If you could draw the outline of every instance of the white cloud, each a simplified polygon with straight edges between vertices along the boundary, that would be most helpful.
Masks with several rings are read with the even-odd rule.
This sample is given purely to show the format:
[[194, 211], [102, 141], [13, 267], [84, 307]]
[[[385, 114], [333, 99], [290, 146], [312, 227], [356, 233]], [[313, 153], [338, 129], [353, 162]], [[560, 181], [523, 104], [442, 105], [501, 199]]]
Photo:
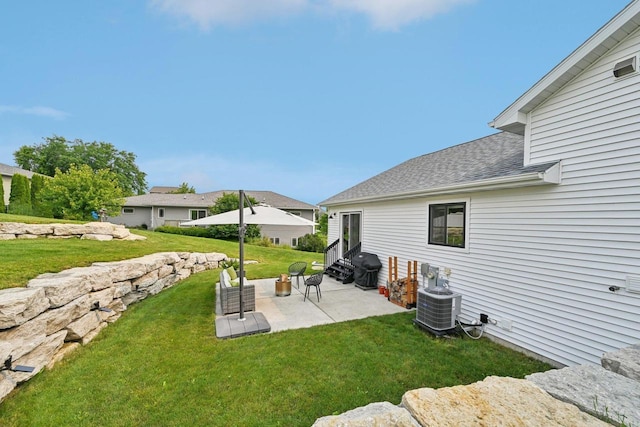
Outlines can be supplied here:
[[428, 19], [438, 14], [447, 12], [454, 7], [460, 4], [470, 3], [475, 0], [328, 0], [330, 7], [334, 9], [351, 11], [361, 13], [367, 16], [371, 21], [374, 27], [378, 29], [389, 30], [396, 30], [401, 26], [422, 20]]
[[40, 106], [30, 107], [26, 107], [7, 105], [0, 105], [0, 114], [7, 113], [30, 115], [52, 118], [58, 120], [66, 119], [70, 114], [63, 111], [48, 107]]
[[298, 13], [306, 7], [308, 0], [150, 0], [151, 6], [163, 12], [193, 21], [203, 30], [208, 30], [211, 26], [224, 25], [236, 25], [254, 21], [261, 20]]
[[289, 16], [306, 12], [314, 12], [327, 16], [342, 12], [362, 14], [369, 18], [374, 28], [385, 30], [395, 30], [404, 25], [430, 18], [437, 14], [446, 12], [458, 5], [472, 2], [476, 0], [150, 0], [151, 7], [168, 14], [187, 19], [196, 23], [201, 29], [206, 30], [213, 26], [224, 25], [234, 25], [269, 19], [275, 17]]

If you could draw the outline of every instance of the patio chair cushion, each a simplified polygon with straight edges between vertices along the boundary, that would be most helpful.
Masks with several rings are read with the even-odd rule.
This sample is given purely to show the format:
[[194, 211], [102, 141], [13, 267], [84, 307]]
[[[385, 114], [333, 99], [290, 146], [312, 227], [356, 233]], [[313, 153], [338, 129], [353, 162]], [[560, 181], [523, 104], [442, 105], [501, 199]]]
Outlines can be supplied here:
[[236, 271], [233, 267], [229, 267], [224, 270], [227, 271], [229, 275], [231, 280], [233, 280], [237, 278], [238, 276]]

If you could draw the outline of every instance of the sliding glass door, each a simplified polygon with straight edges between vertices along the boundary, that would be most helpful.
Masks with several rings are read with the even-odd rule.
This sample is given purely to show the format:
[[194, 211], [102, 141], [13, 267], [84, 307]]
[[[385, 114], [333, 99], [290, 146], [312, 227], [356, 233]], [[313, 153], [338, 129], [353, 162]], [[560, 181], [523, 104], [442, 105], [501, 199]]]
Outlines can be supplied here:
[[354, 212], [352, 213], [343, 213], [341, 217], [341, 225], [342, 233], [341, 237], [342, 241], [342, 256], [344, 254], [355, 246], [361, 242], [361, 212]]

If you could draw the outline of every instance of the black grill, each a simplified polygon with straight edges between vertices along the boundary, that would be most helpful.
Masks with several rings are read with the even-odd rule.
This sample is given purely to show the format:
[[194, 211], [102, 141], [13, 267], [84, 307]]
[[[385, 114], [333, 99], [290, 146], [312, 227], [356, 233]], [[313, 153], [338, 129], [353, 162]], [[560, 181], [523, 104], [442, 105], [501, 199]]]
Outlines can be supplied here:
[[357, 286], [363, 289], [372, 289], [377, 288], [378, 282], [378, 273], [382, 266], [382, 265], [377, 255], [365, 252], [361, 252], [350, 260], [355, 267], [354, 272], [354, 280]]

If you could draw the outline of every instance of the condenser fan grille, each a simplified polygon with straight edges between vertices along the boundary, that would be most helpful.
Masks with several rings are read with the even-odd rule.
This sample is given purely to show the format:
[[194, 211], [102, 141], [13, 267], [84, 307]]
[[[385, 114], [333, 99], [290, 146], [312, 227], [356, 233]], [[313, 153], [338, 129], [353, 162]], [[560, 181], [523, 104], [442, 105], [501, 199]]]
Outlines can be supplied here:
[[416, 320], [429, 328], [436, 330], [445, 330], [455, 328], [456, 315], [460, 312], [461, 295], [457, 294], [441, 295], [435, 294], [431, 294], [421, 289], [418, 293]]

